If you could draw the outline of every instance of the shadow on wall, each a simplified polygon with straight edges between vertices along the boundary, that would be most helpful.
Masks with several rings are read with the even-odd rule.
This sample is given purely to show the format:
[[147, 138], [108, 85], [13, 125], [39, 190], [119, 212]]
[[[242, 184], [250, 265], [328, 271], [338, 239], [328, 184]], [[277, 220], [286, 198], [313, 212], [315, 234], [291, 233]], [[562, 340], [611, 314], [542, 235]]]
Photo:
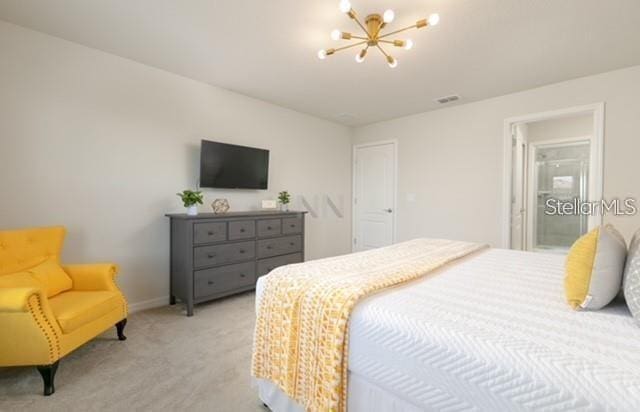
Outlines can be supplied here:
[[[168, 281], [169, 277], [169, 241], [170, 229], [166, 217], [161, 215], [154, 218], [146, 225], [131, 233], [129, 237], [124, 240], [123, 245], [128, 245], [127, 249], [120, 252], [127, 255], [121, 268], [121, 274], [120, 281], [127, 291], [145, 291], [133, 302], [139, 302], [143, 298], [164, 296], [169, 287]], [[164, 207], [166, 203], [159, 201], [153, 206], [153, 210]], [[154, 279], [150, 286], [149, 279]]]
[[195, 176], [195, 181], [193, 187], [199, 187], [200, 163], [200, 144], [188, 144], [187, 151], [189, 160], [188, 164], [189, 168], [187, 176]]
[[297, 207], [296, 210], [304, 210], [308, 212], [311, 218], [334, 218], [343, 219], [345, 215], [345, 199], [343, 195], [339, 194], [323, 194], [321, 195], [300, 195], [295, 198], [294, 203]]

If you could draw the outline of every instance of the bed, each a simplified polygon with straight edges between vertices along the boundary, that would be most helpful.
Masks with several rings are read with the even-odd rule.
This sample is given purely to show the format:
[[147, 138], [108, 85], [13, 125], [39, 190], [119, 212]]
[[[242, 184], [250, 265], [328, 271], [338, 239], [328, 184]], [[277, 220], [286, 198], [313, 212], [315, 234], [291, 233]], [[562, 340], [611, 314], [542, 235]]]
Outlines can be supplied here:
[[[600, 411], [604, 410], [635, 411], [640, 407], [640, 331], [623, 302], [615, 302], [603, 310], [595, 312], [574, 312], [563, 299], [563, 256], [489, 248], [439, 269], [418, 280], [376, 294], [358, 303], [351, 315], [349, 324], [348, 389], [347, 403], [349, 411], [446, 411], [489, 410]], [[300, 407], [268, 380], [257, 380], [260, 399], [275, 412], [302, 411]], [[264, 279], [259, 279], [257, 287], [257, 303], [263, 291]]]

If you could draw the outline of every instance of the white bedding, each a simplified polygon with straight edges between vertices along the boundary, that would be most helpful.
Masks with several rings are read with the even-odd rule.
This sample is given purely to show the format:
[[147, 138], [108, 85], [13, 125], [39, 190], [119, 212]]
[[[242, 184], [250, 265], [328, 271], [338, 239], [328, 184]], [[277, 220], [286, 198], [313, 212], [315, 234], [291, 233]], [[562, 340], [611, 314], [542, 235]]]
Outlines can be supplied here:
[[[549, 411], [600, 410], [640, 411], [640, 331], [623, 304], [618, 303], [597, 312], [573, 312], [564, 301], [563, 288], [564, 256], [492, 249], [445, 267], [415, 282], [385, 291], [360, 302], [352, 314], [350, 322], [349, 379], [349, 408], [350, 412], [383, 410], [408, 411], [447, 411], [476, 410], [497, 411], [542, 410]], [[300, 410], [268, 382], [259, 382], [261, 398], [277, 412]], [[259, 280], [257, 296], [261, 294], [263, 284]]]

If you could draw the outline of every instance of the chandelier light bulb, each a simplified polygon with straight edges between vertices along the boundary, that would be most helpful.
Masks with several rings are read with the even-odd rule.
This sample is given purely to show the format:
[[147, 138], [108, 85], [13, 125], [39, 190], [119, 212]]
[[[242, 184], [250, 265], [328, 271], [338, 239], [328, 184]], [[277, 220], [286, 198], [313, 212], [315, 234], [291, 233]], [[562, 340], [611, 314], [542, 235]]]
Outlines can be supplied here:
[[341, 0], [339, 4], [339, 8], [342, 13], [348, 13], [351, 9], [351, 4], [349, 0]]
[[367, 51], [367, 49], [363, 49], [360, 53], [358, 53], [355, 57], [356, 62], [361, 63], [364, 61]]
[[440, 18], [438, 14], [431, 14], [428, 19], [428, 21], [429, 25], [434, 26], [438, 24], [440, 20]]
[[414, 44], [412, 40], [411, 39], [407, 39], [405, 42], [404, 49], [406, 50], [411, 50]]
[[336, 29], [331, 32], [331, 38], [334, 40], [338, 40], [342, 37], [342, 33], [340, 30]]
[[319, 59], [324, 60], [326, 58], [327, 54], [326, 50], [323, 49], [318, 51], [317, 55]]
[[392, 56], [388, 56], [387, 58], [388, 64], [390, 68], [395, 68], [397, 65], [398, 64], [397, 59], [393, 58]]
[[383, 19], [384, 23], [390, 23], [394, 21], [395, 15], [394, 11], [390, 9], [388, 9], [384, 12], [383, 17]]

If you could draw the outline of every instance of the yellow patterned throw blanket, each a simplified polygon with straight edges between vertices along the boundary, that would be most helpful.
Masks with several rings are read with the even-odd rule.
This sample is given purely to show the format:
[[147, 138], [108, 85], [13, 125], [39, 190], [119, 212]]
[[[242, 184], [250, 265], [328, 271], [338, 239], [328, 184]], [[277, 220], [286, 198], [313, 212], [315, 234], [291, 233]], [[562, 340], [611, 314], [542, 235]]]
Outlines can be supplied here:
[[485, 247], [481, 244], [435, 239], [417, 239], [384, 248], [286, 266], [274, 270], [267, 278], [259, 306], [255, 332], [252, 371], [253, 376], [271, 381], [308, 411], [342, 411], [346, 410], [348, 342], [348, 322], [350, 314], [359, 300], [383, 289], [419, 278], [433, 270]]

